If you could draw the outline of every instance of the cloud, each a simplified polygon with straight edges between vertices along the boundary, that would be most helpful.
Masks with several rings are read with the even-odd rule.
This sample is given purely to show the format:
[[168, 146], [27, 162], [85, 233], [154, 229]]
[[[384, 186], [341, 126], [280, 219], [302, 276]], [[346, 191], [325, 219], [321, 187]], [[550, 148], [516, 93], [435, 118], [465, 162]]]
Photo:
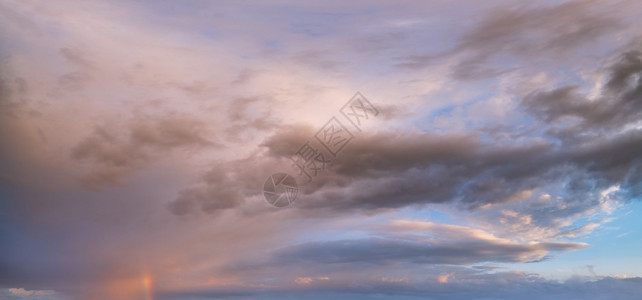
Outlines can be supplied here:
[[[518, 6], [500, 1], [479, 4], [435, 2], [391, 4], [356, 2], [215, 4], [192, 0], [179, 4], [161, 2], [95, 1], [84, 3], [15, 1], [0, 4], [0, 250], [0, 298], [27, 298], [47, 289], [68, 298], [141, 299], [151, 282], [157, 299], [186, 299], [202, 297], [297, 298], [411, 297], [445, 299], [544, 297], [555, 299], [639, 295], [639, 280], [593, 276], [559, 283], [518, 269], [554, 257], [558, 252], [591, 251], [581, 240], [617, 217], [613, 210], [640, 195], [642, 179], [639, 90], [640, 54], [630, 45], [622, 51], [620, 44], [634, 38], [634, 29], [623, 30], [637, 10], [590, 2]], [[364, 91], [380, 111], [378, 123], [358, 134], [310, 184], [300, 186], [298, 200], [288, 209], [271, 208], [262, 197], [262, 184], [274, 172], [296, 173], [289, 158], [357, 89]], [[450, 224], [437, 223], [429, 209], [444, 210]], [[489, 7], [501, 7], [482, 16]]]
[[429, 222], [402, 220], [398, 220], [385, 230], [387, 238], [376, 237], [365, 239], [312, 242], [284, 248], [277, 251], [275, 265], [296, 264], [337, 264], [343, 267], [347, 264], [385, 264], [406, 262], [416, 264], [437, 264], [466, 265], [484, 262], [526, 262], [539, 261], [548, 257], [548, 253], [552, 251], [567, 251], [580, 249], [589, 246], [585, 243], [567, 242], [535, 242], [521, 243], [498, 237], [482, 230], [463, 226], [439, 224]]
[[182, 116], [169, 116], [163, 118], [146, 119], [142, 118], [133, 120], [128, 126], [125, 134], [120, 134], [112, 128], [106, 126], [96, 128], [93, 135], [85, 138], [71, 150], [71, 158], [81, 161], [87, 161], [93, 164], [92, 169], [80, 179], [90, 188], [100, 188], [117, 183], [118, 179], [144, 167], [154, 159], [174, 149], [215, 146], [221, 146], [206, 136], [204, 125], [197, 120]]
[[[176, 200], [169, 203], [169, 207], [170, 211], [177, 215], [183, 215], [193, 211], [197, 204], [204, 213], [213, 213], [225, 209], [235, 208], [243, 203], [248, 195], [243, 193], [243, 189], [239, 185], [235, 185], [235, 180], [241, 180], [237, 175], [240, 170], [234, 170], [234, 164], [221, 164], [216, 166], [204, 175], [202, 184], [191, 188], [182, 189], [179, 194]], [[254, 194], [258, 193], [257, 189]]]
[[586, 244], [557, 242], [526, 245], [501, 241], [492, 241], [480, 239], [465, 240], [449, 244], [425, 243], [406, 241], [397, 241], [377, 239], [370, 239], [366, 240], [338, 241], [311, 243], [282, 250], [278, 255], [278, 264], [294, 263], [301, 264], [313, 263], [318, 264], [340, 264], [344, 267], [348, 264], [367, 264], [372, 263], [381, 264], [407, 262], [419, 264], [450, 264], [454, 265], [471, 264], [482, 262], [530, 262], [544, 260], [548, 251], [566, 251], [580, 249], [587, 246]]
[[0, 289], [0, 295], [3, 299], [16, 300], [22, 299], [37, 300], [60, 300], [64, 299], [69, 296], [52, 290], [30, 290], [22, 288], [6, 288], [4, 289]]
[[56, 293], [53, 291], [40, 291], [26, 290], [23, 288], [11, 288], [10, 287], [9, 292], [15, 295], [24, 296], [43, 296], [52, 295]]
[[551, 133], [556, 133], [563, 137], [575, 135], [589, 135], [593, 133], [600, 133], [605, 130], [625, 129], [627, 125], [640, 121], [642, 110], [642, 105], [639, 101], [642, 89], [642, 83], [639, 79], [642, 72], [642, 54], [638, 51], [628, 51], [619, 55], [617, 62], [610, 67], [609, 79], [599, 98], [592, 100], [578, 92], [578, 86], [565, 86], [549, 91], [536, 91], [524, 99], [523, 103], [526, 109], [536, 117], [547, 123], [561, 124], [555, 127], [551, 126]]
[[607, 5], [600, 5], [600, 9], [596, 8], [596, 2], [569, 1], [558, 5], [538, 5], [514, 4], [498, 7], [486, 14], [479, 23], [460, 37], [457, 46], [443, 53], [412, 55], [406, 57], [400, 66], [407, 68], [422, 68], [436, 61], [440, 61], [447, 57], [457, 56], [458, 59], [453, 68], [453, 76], [458, 79], [479, 79], [499, 75], [518, 66], [493, 63], [494, 58], [520, 57], [520, 68], [532, 57], [553, 59], [557, 60], [567, 56], [573, 51], [582, 48], [619, 29], [623, 26], [614, 8]]
[[[481, 143], [477, 135], [442, 135], [413, 132], [408, 133], [380, 132], [360, 136], [342, 152], [326, 175], [315, 179], [314, 188], [307, 191], [312, 199], [305, 207], [368, 208], [398, 207], [413, 204], [451, 202], [457, 202], [477, 207], [490, 203], [500, 203], [513, 199], [518, 192], [535, 188], [543, 188], [560, 180], [570, 180], [577, 185], [589, 179], [595, 180], [598, 185], [589, 190], [568, 186], [569, 198], [580, 197], [615, 184], [625, 184], [635, 177], [639, 163], [634, 153], [640, 144], [639, 134], [635, 132], [593, 142], [557, 148], [553, 143], [537, 140], [521, 145], [502, 145]], [[289, 146], [300, 140], [297, 136], [275, 136], [264, 143], [271, 153], [292, 155], [284, 149], [297, 149]], [[610, 155], [618, 152], [617, 156]]]
[[[351, 284], [348, 286], [330, 278], [329, 282], [322, 282], [318, 285], [304, 290], [294, 287], [286, 289], [274, 289], [265, 287], [236, 290], [229, 288], [222, 291], [204, 290], [189, 292], [163, 293], [163, 297], [169, 299], [188, 299], [202, 297], [232, 298], [237, 297], [257, 297], [263, 299], [281, 299], [285, 297], [294, 297], [298, 299], [317, 299], [330, 297], [334, 299], [353, 299], [357, 297], [364, 299], [379, 299], [383, 297], [391, 297], [407, 299], [441, 299], [454, 300], [482, 298], [507, 300], [516, 298], [529, 300], [550, 299], [560, 300], [565, 299], [603, 299], [614, 298], [630, 300], [635, 299], [640, 291], [639, 285], [642, 281], [642, 278], [629, 278], [623, 279], [612, 277], [607, 277], [596, 280], [573, 279], [562, 282], [547, 280], [534, 274], [516, 271], [512, 272], [500, 272], [492, 274], [478, 274], [459, 271], [455, 274], [434, 276], [433, 280], [422, 280], [409, 282], [402, 280], [391, 280], [387, 277], [371, 277], [367, 280], [350, 280]], [[447, 277], [448, 281], [438, 279]]]
[[[636, 180], [640, 162], [636, 155], [640, 151], [641, 137], [637, 129], [627, 129], [638, 117], [640, 109], [628, 100], [636, 85], [615, 90], [616, 83], [605, 85], [602, 99], [591, 101], [568, 93], [573, 89], [562, 89], [549, 93], [537, 92], [525, 97], [518, 109], [537, 120], [525, 134], [512, 132], [511, 128], [501, 128], [521, 142], [501, 141], [492, 140], [503, 133], [497, 132], [485, 137], [480, 131], [436, 133], [413, 131], [384, 131], [363, 133], [353, 140], [332, 163], [330, 168], [302, 189], [306, 201], [297, 207], [305, 209], [335, 210], [396, 208], [409, 205], [435, 203], [456, 203], [465, 207], [476, 208], [491, 204], [525, 200], [536, 196], [531, 192], [524, 195], [524, 191], [553, 189], [557, 182], [569, 182], [565, 187], [557, 192], [570, 203], [582, 199], [590, 199], [576, 209], [583, 210], [598, 205], [600, 192], [614, 185], [620, 185], [623, 193], [633, 194], [640, 187]], [[287, 161], [298, 147], [314, 134], [314, 129], [306, 125], [292, 125], [284, 124], [261, 144], [267, 152], [258, 152], [244, 162], [263, 165], [272, 160]], [[610, 82], [623, 81], [622, 70], [637, 65], [629, 52], [611, 68]], [[580, 126], [572, 131], [563, 127], [560, 131], [556, 122], [570, 113], [594, 127]], [[183, 192], [181, 198], [221, 198], [206, 191], [197, 192]], [[242, 191], [255, 184], [233, 180], [224, 184]], [[601, 134], [605, 131], [612, 132], [608, 138], [593, 139], [594, 134]], [[237, 194], [236, 199], [221, 207], [230, 208], [241, 202]], [[537, 135], [542, 128], [553, 135], [545, 139]], [[234, 166], [240, 170], [253, 169], [239, 161]], [[209, 182], [211, 190], [226, 190]], [[606, 120], [602, 111], [611, 111], [612, 116]], [[628, 72], [630, 78], [636, 74]]]

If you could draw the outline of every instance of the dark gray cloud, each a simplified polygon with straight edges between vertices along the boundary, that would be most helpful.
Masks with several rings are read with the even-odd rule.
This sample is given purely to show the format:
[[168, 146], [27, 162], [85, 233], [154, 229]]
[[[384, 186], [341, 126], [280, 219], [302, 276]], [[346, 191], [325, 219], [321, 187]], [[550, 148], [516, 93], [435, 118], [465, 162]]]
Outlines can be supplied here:
[[198, 120], [183, 116], [170, 115], [164, 118], [154, 119], [139, 118], [131, 121], [124, 135], [107, 126], [97, 127], [92, 135], [85, 138], [73, 148], [70, 155], [74, 160], [91, 163], [91, 170], [80, 179], [89, 187], [96, 189], [111, 185], [116, 184], [121, 177], [140, 169], [149, 164], [151, 160], [174, 149], [196, 147], [221, 146], [206, 135], [204, 125]]
[[[635, 132], [620, 136], [615, 136], [590, 143], [557, 147], [551, 142], [534, 142], [520, 146], [484, 144], [477, 135], [444, 136], [435, 134], [387, 132], [361, 136], [345, 149], [326, 175], [317, 178], [307, 191], [311, 198], [300, 207], [373, 208], [398, 207], [413, 204], [444, 202], [460, 202], [473, 206], [508, 201], [510, 196], [522, 190], [540, 187], [568, 178], [578, 187], [569, 186], [570, 198], [582, 198], [614, 184], [635, 184], [632, 180], [636, 175], [634, 171], [639, 168], [640, 161], [636, 155], [642, 144], [642, 136]], [[285, 136], [275, 135], [273, 140], [268, 140], [265, 144], [273, 154], [292, 155], [284, 149], [297, 149], [292, 147], [281, 147], [301, 141], [298, 136], [292, 135], [290, 140], [284, 141]], [[587, 187], [580, 184], [594, 182]]]
[[[246, 202], [246, 198], [261, 195], [265, 179], [273, 173], [278, 172], [287, 172], [291, 169], [288, 157], [308, 138], [313, 135], [313, 127], [306, 124], [297, 124], [292, 126], [276, 125], [278, 133], [273, 136], [265, 143], [269, 143], [269, 147], [252, 152], [250, 156], [243, 159], [213, 162], [208, 169], [200, 178], [198, 182], [180, 191], [176, 199], [168, 204], [168, 210], [177, 215], [183, 215], [199, 211], [210, 213], [215, 213], [221, 210], [235, 208]], [[247, 99], [233, 107], [241, 106], [239, 110], [249, 102], [255, 101]], [[238, 112], [233, 111], [229, 112], [234, 115]]]
[[267, 158], [259, 153], [253, 153], [252, 157], [236, 160], [215, 162], [211, 164], [210, 169], [201, 176], [198, 182], [181, 190], [175, 200], [171, 201], [167, 207], [175, 215], [185, 215], [201, 211], [212, 215], [226, 209], [236, 208], [245, 203], [247, 198], [258, 196], [262, 197], [262, 190], [265, 179], [273, 173], [283, 169], [287, 165], [287, 161], [271, 158]]
[[[473, 28], [461, 36], [459, 42], [454, 48], [442, 53], [417, 54], [405, 57], [400, 66], [408, 68], [423, 68], [439, 60], [456, 55], [462, 55], [453, 70], [453, 77], [460, 79], [475, 79], [492, 77], [517, 67], [523, 67], [525, 61], [534, 58], [560, 60], [576, 49], [580, 49], [619, 29], [622, 25], [615, 8], [602, 4], [596, 9], [597, 2], [572, 1], [556, 5], [531, 5], [519, 4], [511, 6], [503, 6], [491, 11]], [[520, 57], [520, 66], [493, 63], [494, 58], [510, 60], [510, 57]]]
[[[329, 170], [303, 189], [308, 198], [298, 208], [387, 208], [429, 203], [454, 202], [476, 207], [486, 204], [509, 201], [514, 194], [524, 190], [549, 187], [558, 182], [568, 182], [563, 195], [570, 202], [583, 201], [586, 206], [595, 205], [601, 191], [613, 185], [620, 185], [622, 191], [633, 197], [640, 188], [638, 171], [642, 162], [636, 153], [642, 153], [642, 135], [638, 129], [626, 127], [640, 119], [642, 110], [637, 97], [640, 60], [635, 52], [628, 52], [611, 68], [610, 81], [602, 91], [603, 97], [592, 102], [573, 90], [572, 86], [549, 92], [537, 92], [526, 97], [519, 112], [535, 117], [531, 131], [522, 131], [518, 138], [531, 141], [518, 143], [496, 142], [476, 133], [440, 134], [416, 132], [390, 132], [364, 133], [354, 140], [342, 151]], [[276, 133], [262, 144], [269, 149], [267, 155], [283, 158], [287, 157], [312, 134], [310, 130], [294, 126]], [[566, 116], [575, 116], [579, 121], [572, 131], [564, 128], [564, 135], [557, 134], [543, 140], [538, 134], [539, 130], [550, 133], [559, 130], [558, 121]], [[511, 128], [502, 128], [512, 135]]]
[[638, 51], [629, 51], [620, 55], [616, 63], [609, 68], [610, 78], [598, 99], [589, 99], [580, 93], [577, 86], [567, 86], [548, 91], [537, 91], [526, 97], [522, 103], [532, 115], [548, 124], [553, 123], [562, 125], [551, 127], [551, 133], [559, 135], [563, 138], [570, 135], [581, 135], [602, 134], [606, 130], [615, 130], [642, 119], [642, 62], [642, 54]]
[[[572, 132], [570, 136], [557, 135], [547, 141], [534, 135], [529, 142], [513, 143], [496, 143], [477, 133], [443, 134], [415, 132], [378, 132], [361, 134], [344, 149], [328, 170], [301, 189], [306, 199], [299, 208], [368, 209], [399, 207], [416, 204], [453, 202], [472, 207], [509, 201], [513, 195], [521, 191], [547, 187], [558, 182], [569, 181], [564, 193], [569, 202], [583, 201], [586, 207], [596, 205], [601, 191], [613, 185], [620, 185], [623, 191], [630, 194], [640, 189], [638, 181], [641, 162], [637, 154], [642, 151], [642, 136], [638, 130], [620, 131], [639, 116], [641, 108], [628, 99], [637, 86], [628, 86], [617, 92], [613, 83], [604, 88], [605, 98], [593, 102], [562, 89], [550, 93], [539, 92], [526, 97], [522, 103], [523, 110], [538, 120], [531, 128], [535, 129], [554, 130], [556, 121], [566, 115], [573, 115], [590, 124]], [[268, 151], [257, 153], [251, 161], [287, 160], [314, 132], [312, 127], [299, 125], [283, 126], [261, 144]], [[613, 67], [611, 82], [622, 81], [621, 68], [628, 68], [629, 54]], [[230, 181], [225, 184], [246, 190], [249, 183]], [[589, 129], [598, 131], [602, 138], [595, 139], [595, 134], [587, 135]], [[237, 169], [253, 170], [236, 165]], [[613, 111], [609, 115], [602, 111]], [[579, 202], [576, 209], [582, 209]]]
[[204, 212], [209, 213], [213, 213], [223, 209], [235, 208], [243, 203], [246, 196], [258, 193], [258, 188], [252, 193], [245, 193], [233, 182], [244, 180], [238, 177], [236, 173], [242, 170], [235, 170], [234, 166], [239, 164], [219, 164], [214, 167], [202, 177], [202, 183], [196, 186], [181, 190], [176, 200], [169, 203], [169, 208], [172, 213], [179, 215], [183, 215], [191, 212], [198, 207]]

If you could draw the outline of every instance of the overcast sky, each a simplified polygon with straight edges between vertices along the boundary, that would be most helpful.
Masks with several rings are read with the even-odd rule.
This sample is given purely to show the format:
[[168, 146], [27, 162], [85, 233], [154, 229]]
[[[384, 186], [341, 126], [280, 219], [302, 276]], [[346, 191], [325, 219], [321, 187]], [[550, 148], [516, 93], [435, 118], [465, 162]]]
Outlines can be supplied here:
[[[642, 6], [638, 1], [322, 1], [300, 3], [296, 1], [0, 0], [0, 299], [387, 299], [639, 299], [642, 287]], [[278, 173], [288, 173], [298, 185], [294, 203], [278, 209], [266, 201], [265, 184]], [[296, 167], [305, 149], [315, 152], [316, 169]], [[323, 144], [329, 131], [342, 130], [330, 144]]]

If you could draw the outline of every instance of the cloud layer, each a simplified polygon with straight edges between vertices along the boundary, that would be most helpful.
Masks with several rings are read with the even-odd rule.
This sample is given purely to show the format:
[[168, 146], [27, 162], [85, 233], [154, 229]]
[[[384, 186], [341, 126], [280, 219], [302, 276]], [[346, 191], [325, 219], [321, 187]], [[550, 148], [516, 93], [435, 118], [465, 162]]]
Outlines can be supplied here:
[[[217, 4], [195, 0], [178, 3], [124, 1], [50, 2], [0, 0], [0, 214], [0, 297], [11, 299], [79, 299], [342, 298], [515, 299], [563, 299], [608, 298], [633, 299], [640, 294], [639, 260], [624, 250], [637, 247], [636, 227], [618, 222], [629, 214], [635, 219], [642, 186], [642, 61], [637, 2], [600, 3], [596, 1], [455, 3], [451, 1], [353, 2], [329, 1], [301, 4], [284, 1]], [[306, 141], [322, 150], [315, 135], [333, 116], [345, 123], [354, 138], [307, 184], [290, 159]], [[281, 171], [299, 178], [298, 200], [291, 207], [276, 210], [263, 200], [262, 187], [267, 177]], [[358, 90], [380, 111], [357, 131], [339, 110]]]

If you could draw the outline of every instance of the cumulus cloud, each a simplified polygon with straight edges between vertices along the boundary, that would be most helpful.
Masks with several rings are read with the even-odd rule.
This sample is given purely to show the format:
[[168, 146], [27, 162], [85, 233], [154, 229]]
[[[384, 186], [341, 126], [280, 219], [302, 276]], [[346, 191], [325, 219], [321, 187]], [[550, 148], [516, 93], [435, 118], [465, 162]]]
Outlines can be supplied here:
[[[325, 184], [327, 188], [309, 192], [312, 199], [306, 206], [313, 207], [361, 208], [398, 207], [413, 204], [451, 202], [456, 202], [477, 207], [487, 204], [505, 202], [513, 199], [518, 192], [547, 186], [560, 180], [568, 180], [573, 183], [567, 190], [569, 199], [580, 198], [590, 195], [598, 195], [600, 191], [616, 184], [626, 185], [626, 189], [636, 187], [635, 179], [640, 164], [636, 155], [640, 144], [639, 133], [634, 131], [606, 139], [557, 147], [553, 142], [533, 138], [532, 142], [520, 145], [484, 144], [478, 135], [443, 135], [415, 132], [402, 133], [392, 132], [382, 132], [360, 136], [342, 152], [326, 176], [320, 178], [317, 187]], [[297, 149], [293, 145], [300, 141], [299, 135], [276, 135], [264, 143], [272, 154], [293, 155], [284, 149]], [[588, 180], [596, 182], [587, 188], [585, 184]]]
[[112, 128], [106, 126], [96, 128], [93, 135], [85, 138], [71, 150], [71, 158], [78, 160], [93, 163], [92, 169], [80, 179], [91, 188], [100, 188], [106, 185], [114, 185], [120, 177], [146, 166], [152, 160], [167, 155], [173, 149], [213, 146], [221, 146], [206, 136], [204, 125], [200, 122], [189, 117], [175, 116], [169, 116], [165, 118], [157, 118], [149, 120], [144, 118], [132, 121], [129, 125], [125, 134], [120, 134]]
[[609, 68], [609, 79], [601, 93], [601, 97], [592, 100], [578, 92], [578, 86], [564, 86], [551, 91], [538, 91], [528, 96], [524, 101], [525, 107], [536, 117], [547, 123], [562, 124], [551, 128], [552, 132], [569, 138], [580, 135], [589, 135], [598, 130], [597, 134], [602, 133], [606, 130], [626, 130], [628, 125], [632, 125], [639, 121], [641, 112], [640, 95], [642, 88], [640, 81], [640, 75], [642, 71], [641, 53], [637, 51], [628, 51], [619, 55], [616, 63]]

